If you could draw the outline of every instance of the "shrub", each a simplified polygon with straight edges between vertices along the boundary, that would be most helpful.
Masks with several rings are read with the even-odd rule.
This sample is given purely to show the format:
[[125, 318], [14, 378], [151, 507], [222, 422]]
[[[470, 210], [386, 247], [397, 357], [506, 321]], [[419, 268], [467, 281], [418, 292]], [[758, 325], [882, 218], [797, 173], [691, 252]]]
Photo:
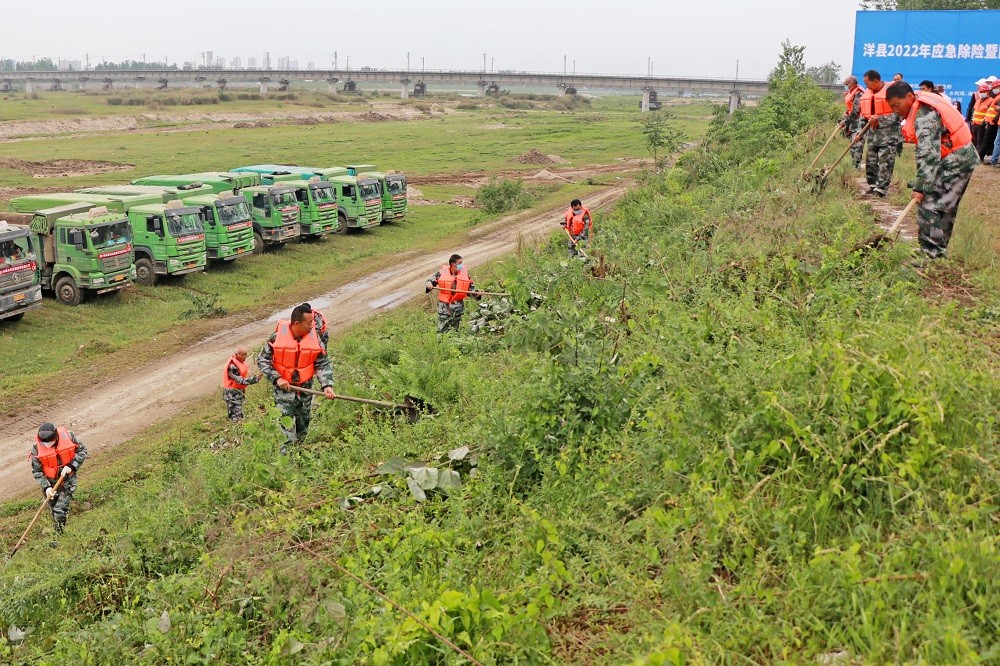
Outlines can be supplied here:
[[517, 210], [521, 210], [530, 207], [532, 203], [532, 199], [529, 193], [525, 190], [523, 181], [512, 179], [491, 179], [489, 183], [480, 187], [477, 191], [475, 202], [486, 214], [495, 215]]

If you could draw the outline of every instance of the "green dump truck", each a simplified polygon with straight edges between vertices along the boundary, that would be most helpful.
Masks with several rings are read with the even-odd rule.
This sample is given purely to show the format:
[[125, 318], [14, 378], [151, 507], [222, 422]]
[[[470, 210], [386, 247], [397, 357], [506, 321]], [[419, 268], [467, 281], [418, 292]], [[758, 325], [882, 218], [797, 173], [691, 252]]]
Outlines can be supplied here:
[[215, 194], [224, 192], [235, 193], [246, 187], [258, 186], [263, 183], [259, 173], [215, 172], [203, 172], [199, 173], [172, 175], [156, 175], [133, 180], [131, 185], [143, 186], [179, 187], [200, 184], [210, 187]]
[[355, 164], [353, 165], [346, 165], [347, 175], [353, 176], [357, 176], [362, 173], [369, 172], [376, 172], [376, 165], [370, 164]]
[[10, 203], [10, 210], [20, 212], [31, 212], [61, 206], [80, 203], [86, 203], [95, 206], [106, 206], [110, 211], [122, 213], [135, 205], [154, 204], [163, 202], [161, 197], [156, 195], [123, 195], [93, 194], [73, 192], [53, 193], [26, 195], [12, 199]]
[[266, 246], [280, 245], [299, 237], [301, 233], [299, 208], [297, 194], [298, 186], [284, 183], [275, 185], [244, 188], [240, 192], [250, 205], [254, 232], [254, 253], [261, 253]]
[[42, 297], [39, 276], [35, 239], [27, 226], [9, 224], [0, 214], [0, 320], [20, 321], [28, 310], [40, 304]]
[[335, 192], [333, 187], [330, 183], [315, 179], [308, 182], [298, 181], [286, 184], [296, 188], [296, 196], [300, 210], [300, 224], [302, 237], [318, 238], [337, 230], [339, 210]]
[[329, 180], [336, 193], [338, 205], [338, 218], [337, 233], [345, 233], [350, 228], [367, 228], [380, 225], [382, 217], [382, 199], [378, 181], [372, 178], [349, 176], [336, 176]]
[[206, 269], [207, 253], [201, 208], [176, 200], [167, 203], [151, 204], [130, 207], [127, 212], [134, 234], [136, 281], [144, 285], [154, 285], [160, 275], [181, 276]]
[[252, 254], [254, 249], [254, 236], [253, 221], [249, 203], [241, 194], [221, 193], [217, 195], [202, 195], [188, 198], [183, 201], [186, 206], [198, 206], [201, 210], [201, 215], [205, 232], [207, 256], [208, 260], [229, 261]]
[[382, 204], [382, 222], [388, 222], [404, 220], [408, 209], [406, 177], [402, 174], [398, 173], [364, 172], [359, 176], [373, 178], [379, 181]]
[[74, 191], [80, 193], [101, 194], [115, 196], [125, 195], [130, 196], [154, 195], [160, 197], [162, 204], [174, 200], [182, 200], [192, 196], [212, 194], [213, 190], [211, 186], [200, 183], [194, 183], [175, 187], [136, 185], [111, 185], [82, 188]]
[[110, 212], [106, 207], [85, 203], [76, 203], [36, 211], [32, 213], [8, 213], [7, 217], [16, 216], [15, 223], [29, 223], [37, 258], [38, 279], [42, 288], [53, 291], [58, 301], [67, 305], [79, 305], [87, 291], [99, 294], [116, 292], [136, 280], [132, 232], [129, 220], [120, 213]]

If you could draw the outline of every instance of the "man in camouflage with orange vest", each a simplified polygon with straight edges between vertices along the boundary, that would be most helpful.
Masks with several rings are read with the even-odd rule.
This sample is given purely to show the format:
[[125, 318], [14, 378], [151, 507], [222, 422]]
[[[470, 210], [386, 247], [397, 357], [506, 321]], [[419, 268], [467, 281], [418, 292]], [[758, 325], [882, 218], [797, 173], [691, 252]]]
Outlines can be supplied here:
[[866, 161], [866, 179], [870, 188], [866, 194], [872, 196], [885, 197], [892, 179], [898, 148], [902, 144], [901, 127], [901, 120], [887, 104], [885, 98], [887, 86], [881, 79], [879, 72], [875, 70], [868, 70], [864, 76], [864, 82], [867, 89], [861, 98], [861, 113], [866, 123], [873, 125], [868, 133], [868, 151]]
[[[852, 139], [864, 127], [864, 122], [861, 117], [861, 100], [865, 90], [859, 86], [858, 79], [853, 76], [848, 76], [843, 82], [845, 89], [844, 99], [845, 103], [845, 112], [841, 119], [839, 124], [843, 131], [845, 138]], [[852, 144], [850, 152], [855, 169], [860, 168], [863, 157], [865, 141], [857, 141]]]
[[283, 417], [280, 426], [287, 440], [281, 448], [282, 454], [288, 454], [289, 446], [306, 438], [311, 419], [312, 395], [294, 391], [295, 387], [312, 389], [314, 379], [318, 382], [327, 398], [332, 399], [336, 397], [332, 388], [333, 371], [324, 346], [314, 327], [314, 316], [310, 305], [305, 303], [293, 308], [289, 322], [281, 320], [258, 356], [257, 363], [262, 373], [274, 386], [275, 403], [282, 416], [291, 419], [290, 425]]
[[572, 259], [582, 255], [581, 245], [586, 246], [589, 241], [590, 232], [593, 224], [590, 211], [584, 207], [579, 199], [574, 199], [564, 214], [563, 226], [571, 237], [568, 242], [569, 258]]
[[447, 265], [442, 266], [427, 282], [424, 291], [428, 293], [437, 287], [438, 295], [438, 333], [442, 334], [451, 329], [458, 332], [464, 311], [464, 300], [470, 295], [478, 300], [480, 298], [460, 255], [452, 254]]
[[[71, 501], [77, 487], [77, 479], [76, 474], [88, 455], [86, 447], [79, 441], [75, 435], [64, 427], [57, 427], [51, 423], [44, 423], [39, 427], [30, 456], [33, 476], [39, 483], [49, 503], [57, 533], [62, 533], [65, 527]], [[60, 479], [64, 479], [61, 486], [55, 491], [55, 487]]]
[[979, 160], [971, 131], [960, 113], [939, 96], [933, 94], [915, 93], [907, 82], [898, 82], [889, 87], [886, 98], [888, 103], [899, 116], [906, 119], [903, 130], [906, 141], [916, 144], [916, 158], [917, 176], [912, 185], [913, 197], [918, 203], [918, 239], [920, 247], [926, 258], [934, 259], [944, 257], [951, 237], [959, 205]]
[[314, 316], [313, 325], [324, 347], [328, 347], [329, 333], [326, 319], [322, 312], [315, 308], [311, 308]]
[[224, 371], [222, 383], [223, 393], [223, 399], [227, 406], [228, 420], [238, 423], [244, 419], [244, 411], [243, 406], [245, 399], [245, 389], [249, 386], [255, 384], [260, 380], [260, 376], [250, 376], [248, 366], [246, 362], [248, 351], [245, 347], [239, 347], [226, 364]]

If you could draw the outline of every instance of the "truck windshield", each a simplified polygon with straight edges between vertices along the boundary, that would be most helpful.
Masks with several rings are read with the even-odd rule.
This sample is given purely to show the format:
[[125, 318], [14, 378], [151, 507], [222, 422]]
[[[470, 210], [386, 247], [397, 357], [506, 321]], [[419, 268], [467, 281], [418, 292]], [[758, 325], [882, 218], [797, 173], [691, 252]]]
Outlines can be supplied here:
[[217, 205], [217, 210], [220, 223], [225, 226], [247, 221], [251, 219], [251, 215], [247, 201], [242, 201], [231, 204], [223, 205]]
[[130, 223], [126, 220], [123, 220], [109, 224], [90, 228], [89, 232], [92, 244], [95, 250], [113, 246], [120, 244], [131, 242], [132, 236]]
[[17, 238], [0, 241], [0, 264], [13, 263], [34, 258], [34, 253], [32, 252], [28, 237]]
[[377, 180], [376, 182], [366, 183], [359, 184], [360, 192], [363, 199], [367, 200], [375, 198], [380, 198], [380, 193]]
[[165, 216], [170, 234], [175, 237], [186, 235], [202, 233], [203, 227], [198, 213], [194, 212], [188, 212], [190, 213], [174, 214], [167, 213]]
[[332, 187], [327, 186], [323, 187], [311, 187], [314, 200], [317, 204], [330, 203], [335, 202], [335, 196]]
[[272, 195], [272, 203], [276, 207], [298, 206], [294, 190], [278, 194]]
[[404, 194], [406, 191], [406, 181], [402, 178], [398, 178], [394, 179], [387, 179], [387, 189], [390, 194]]

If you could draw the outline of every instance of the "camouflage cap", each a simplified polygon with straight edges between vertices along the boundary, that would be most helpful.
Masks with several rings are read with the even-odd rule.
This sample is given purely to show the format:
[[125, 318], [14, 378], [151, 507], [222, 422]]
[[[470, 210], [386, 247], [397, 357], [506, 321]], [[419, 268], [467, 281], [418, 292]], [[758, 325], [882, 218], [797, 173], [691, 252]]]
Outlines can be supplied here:
[[39, 439], [44, 442], [49, 442], [55, 439], [57, 434], [57, 428], [52, 422], [46, 422], [41, 425], [38, 430], [37, 435]]

